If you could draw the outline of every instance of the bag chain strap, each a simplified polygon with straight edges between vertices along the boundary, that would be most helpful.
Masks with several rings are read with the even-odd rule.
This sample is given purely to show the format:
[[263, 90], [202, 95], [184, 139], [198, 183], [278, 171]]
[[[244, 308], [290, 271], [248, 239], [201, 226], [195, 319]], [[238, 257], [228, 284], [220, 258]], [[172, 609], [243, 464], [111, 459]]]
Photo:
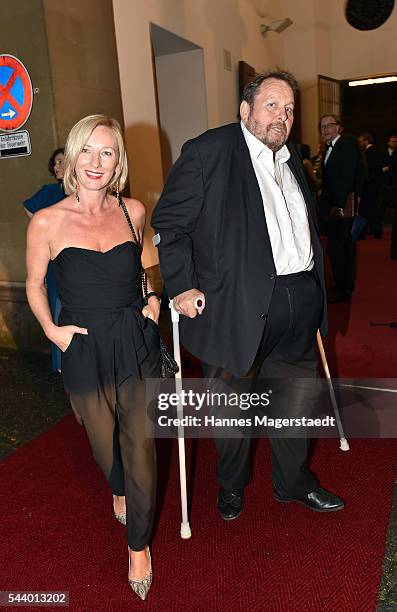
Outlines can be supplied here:
[[[164, 340], [159, 335], [159, 339], [161, 358], [161, 364], [163, 376], [172, 377], [179, 371], [179, 366], [171, 354]], [[118, 197], [119, 204], [123, 211], [136, 244], [140, 244], [138, 240], [126, 206], [120, 195]], [[144, 303], [148, 305], [148, 293], [147, 288], [148, 278], [141, 261], [141, 269]]]
[[[121, 207], [123, 211], [131, 231], [133, 237], [136, 244], [140, 245], [130, 217], [126, 206], [121, 196], [119, 194], [118, 200]], [[144, 302], [147, 306], [148, 302], [148, 292], [147, 288], [148, 282], [148, 278], [146, 273], [143, 267], [141, 261], [141, 273], [143, 292]]]

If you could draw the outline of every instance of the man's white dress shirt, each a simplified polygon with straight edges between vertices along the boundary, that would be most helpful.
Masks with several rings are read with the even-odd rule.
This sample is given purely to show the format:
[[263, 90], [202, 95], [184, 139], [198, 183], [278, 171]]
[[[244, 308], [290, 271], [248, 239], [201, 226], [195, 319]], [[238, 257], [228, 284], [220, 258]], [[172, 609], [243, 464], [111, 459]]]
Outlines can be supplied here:
[[271, 150], [258, 139], [241, 123], [242, 131], [248, 147], [256, 176], [261, 192], [265, 216], [270, 239], [277, 275], [283, 275], [311, 270], [314, 264], [306, 205], [298, 183], [287, 164], [290, 154], [286, 145], [274, 154]]
[[340, 134], [338, 134], [331, 142], [332, 146], [331, 147], [327, 147], [324, 158], [324, 164], [326, 164], [330, 155], [335, 144], [338, 140], [340, 138]]

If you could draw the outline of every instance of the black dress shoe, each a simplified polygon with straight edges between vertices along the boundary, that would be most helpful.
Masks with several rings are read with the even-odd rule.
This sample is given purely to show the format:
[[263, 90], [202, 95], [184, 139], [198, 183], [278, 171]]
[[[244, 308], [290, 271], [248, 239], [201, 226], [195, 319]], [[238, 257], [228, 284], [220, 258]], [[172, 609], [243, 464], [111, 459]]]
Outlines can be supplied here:
[[217, 507], [219, 512], [221, 516], [224, 520], [232, 520], [238, 518], [242, 511], [243, 507], [243, 489], [239, 489], [227, 490], [222, 487], [220, 488], [217, 500]]
[[320, 512], [326, 512], [337, 511], [343, 509], [345, 505], [344, 501], [342, 499], [328, 491], [320, 487], [307, 494], [302, 496], [287, 497], [281, 496], [274, 488], [274, 498], [280, 502], [297, 502], [302, 504], [313, 510]]

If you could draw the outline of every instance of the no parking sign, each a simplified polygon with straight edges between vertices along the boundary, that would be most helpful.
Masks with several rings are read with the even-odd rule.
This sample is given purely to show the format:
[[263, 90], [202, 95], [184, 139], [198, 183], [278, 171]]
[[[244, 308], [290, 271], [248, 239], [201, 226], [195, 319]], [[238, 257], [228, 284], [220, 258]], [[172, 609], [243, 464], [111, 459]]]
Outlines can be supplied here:
[[13, 56], [8, 54], [0, 54], [0, 131], [4, 131], [11, 132], [20, 129], [25, 123], [29, 117], [32, 106], [33, 95], [32, 86], [29, 74], [27, 70], [20, 60]]

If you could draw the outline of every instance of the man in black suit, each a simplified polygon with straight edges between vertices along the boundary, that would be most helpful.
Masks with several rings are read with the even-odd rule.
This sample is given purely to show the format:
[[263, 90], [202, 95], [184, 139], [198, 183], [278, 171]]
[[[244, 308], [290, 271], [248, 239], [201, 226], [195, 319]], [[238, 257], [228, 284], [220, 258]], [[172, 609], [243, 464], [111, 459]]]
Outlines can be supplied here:
[[361, 196], [364, 171], [358, 144], [353, 137], [342, 136], [342, 127], [340, 119], [335, 114], [328, 114], [321, 117], [319, 127], [326, 150], [322, 164], [322, 187], [319, 203], [320, 214], [328, 240], [327, 251], [331, 264], [335, 285], [334, 290], [329, 293], [328, 301], [332, 303], [350, 300], [355, 284], [355, 246], [351, 234], [353, 219], [358, 210], [358, 201]]
[[367, 219], [369, 228], [375, 238], [381, 239], [382, 235], [382, 218], [381, 195], [382, 180], [383, 176], [382, 169], [382, 159], [374, 145], [373, 134], [366, 132], [359, 136], [358, 141], [363, 155], [365, 170], [365, 177], [360, 207], [360, 214]]
[[387, 151], [384, 156], [383, 161], [383, 170], [385, 178], [385, 183], [388, 184], [397, 185], [397, 134], [393, 131], [388, 140], [387, 145]]
[[388, 141], [388, 146], [387, 151], [383, 159], [384, 193], [383, 191], [385, 205], [394, 209], [391, 240], [391, 259], [397, 260], [397, 131], [393, 131], [390, 135]]
[[[319, 326], [324, 334], [327, 326], [322, 251], [315, 219], [315, 204], [305, 178], [303, 166], [294, 148], [285, 144], [292, 126], [296, 81], [289, 73], [274, 71], [258, 77], [245, 88], [240, 108], [241, 122], [210, 130], [186, 143], [168, 178], [152, 219], [159, 251], [161, 272], [175, 309], [181, 314], [181, 335], [184, 346], [202, 361], [205, 377], [231, 383], [249, 372], [253, 379], [282, 379], [285, 384], [290, 377], [314, 377], [317, 365], [316, 333]], [[315, 476], [306, 465], [309, 444], [307, 438], [272, 439], [274, 496], [279, 501], [297, 501], [319, 512], [343, 509], [344, 501], [319, 486]], [[218, 510], [225, 520], [235, 519], [242, 511], [244, 488], [250, 481], [249, 438], [216, 439], [219, 457], [217, 472], [220, 487], [217, 503]], [[300, 403], [296, 400], [292, 411], [298, 414]]]

